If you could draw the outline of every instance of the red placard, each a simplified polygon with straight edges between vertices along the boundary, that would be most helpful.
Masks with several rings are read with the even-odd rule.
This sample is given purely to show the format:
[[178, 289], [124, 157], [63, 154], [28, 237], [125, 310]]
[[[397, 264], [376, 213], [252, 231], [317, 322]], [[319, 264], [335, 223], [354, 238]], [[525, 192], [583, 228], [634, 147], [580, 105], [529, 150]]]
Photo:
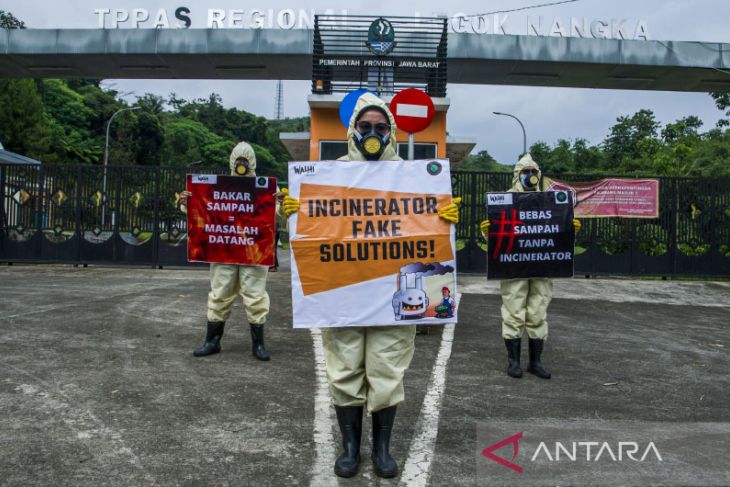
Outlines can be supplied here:
[[399, 92], [394, 96], [390, 104], [390, 108], [396, 122], [397, 128], [408, 133], [415, 133], [425, 130], [431, 123], [434, 117], [435, 108], [429, 95], [422, 91], [414, 88], [410, 88]]
[[186, 180], [186, 189], [192, 193], [187, 206], [188, 242], [188, 261], [193, 262], [203, 262], [269, 266], [274, 265], [275, 206], [276, 179], [267, 177], [250, 177], [189, 174]]

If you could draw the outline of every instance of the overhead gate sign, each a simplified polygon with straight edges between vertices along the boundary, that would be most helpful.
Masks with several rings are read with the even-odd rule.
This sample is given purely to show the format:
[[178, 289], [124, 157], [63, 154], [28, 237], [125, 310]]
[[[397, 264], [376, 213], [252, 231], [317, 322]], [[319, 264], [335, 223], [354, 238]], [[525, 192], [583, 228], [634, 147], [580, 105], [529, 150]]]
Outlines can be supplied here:
[[573, 201], [571, 193], [566, 191], [550, 191], [546, 192], [524, 192], [486, 193], [487, 211], [489, 222], [487, 275], [489, 279], [539, 278], [572, 277], [574, 257]]

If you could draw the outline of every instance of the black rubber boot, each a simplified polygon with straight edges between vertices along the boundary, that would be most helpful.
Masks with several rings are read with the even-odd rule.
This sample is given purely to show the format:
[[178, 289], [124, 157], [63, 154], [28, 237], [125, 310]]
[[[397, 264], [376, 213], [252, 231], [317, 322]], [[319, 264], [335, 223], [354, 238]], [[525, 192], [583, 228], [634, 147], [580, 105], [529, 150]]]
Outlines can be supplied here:
[[205, 342], [202, 346], [193, 351], [193, 355], [199, 357], [219, 353], [221, 349], [220, 343], [224, 330], [225, 322], [214, 322], [208, 321], [207, 326], [207, 332]]
[[544, 340], [540, 339], [535, 339], [529, 338], [529, 357], [530, 361], [527, 371], [543, 379], [551, 379], [551, 373], [545, 369], [541, 362], [541, 355], [543, 350]]
[[264, 324], [256, 325], [251, 324], [250, 327], [251, 331], [252, 343], [252, 353], [258, 360], [265, 361], [269, 361], [270, 357], [268, 353], [264, 347]]
[[379, 477], [386, 478], [392, 478], [398, 475], [398, 465], [392, 457], [389, 452], [390, 439], [396, 413], [396, 406], [392, 406], [372, 413], [373, 444], [372, 451], [372, 458], [374, 470]]
[[504, 339], [505, 344], [508, 352], [508, 367], [507, 372], [510, 377], [516, 378], [520, 378], [524, 375], [520, 365], [521, 341], [520, 337], [515, 339]]
[[334, 468], [335, 474], [341, 477], [349, 478], [355, 476], [358, 470], [360, 461], [360, 449], [362, 429], [362, 424], [363, 406], [346, 407], [340, 406], [335, 406], [338, 422], [342, 436], [342, 443], [344, 451], [337, 459]]

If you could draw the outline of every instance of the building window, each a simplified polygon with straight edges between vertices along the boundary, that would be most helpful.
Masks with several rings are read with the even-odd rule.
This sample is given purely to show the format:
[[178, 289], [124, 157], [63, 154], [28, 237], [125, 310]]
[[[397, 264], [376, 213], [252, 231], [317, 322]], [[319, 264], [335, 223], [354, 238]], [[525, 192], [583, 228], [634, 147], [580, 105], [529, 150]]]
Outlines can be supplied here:
[[347, 155], [348, 151], [348, 147], [347, 142], [339, 141], [320, 141], [319, 160], [335, 160], [343, 156]]
[[[436, 150], [437, 144], [433, 143], [414, 143], [414, 159], [431, 159], [436, 158]], [[398, 143], [398, 154], [402, 159], [407, 159], [408, 155], [408, 143]]]

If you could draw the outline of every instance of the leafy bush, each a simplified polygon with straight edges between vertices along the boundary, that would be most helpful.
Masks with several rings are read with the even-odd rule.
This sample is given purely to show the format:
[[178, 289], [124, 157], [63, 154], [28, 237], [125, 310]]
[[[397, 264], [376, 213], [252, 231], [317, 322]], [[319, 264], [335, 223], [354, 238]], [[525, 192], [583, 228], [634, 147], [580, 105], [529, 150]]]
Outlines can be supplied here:
[[612, 219], [603, 219], [597, 220], [597, 238], [599, 247], [608, 255], [619, 255], [626, 252], [629, 248], [630, 242], [630, 228], [627, 221], [620, 219], [610, 218]]
[[669, 235], [667, 230], [659, 224], [653, 223], [649, 223], [638, 226], [637, 231], [637, 238], [641, 252], [646, 255], [651, 256], [660, 256], [666, 254], [668, 250]]

